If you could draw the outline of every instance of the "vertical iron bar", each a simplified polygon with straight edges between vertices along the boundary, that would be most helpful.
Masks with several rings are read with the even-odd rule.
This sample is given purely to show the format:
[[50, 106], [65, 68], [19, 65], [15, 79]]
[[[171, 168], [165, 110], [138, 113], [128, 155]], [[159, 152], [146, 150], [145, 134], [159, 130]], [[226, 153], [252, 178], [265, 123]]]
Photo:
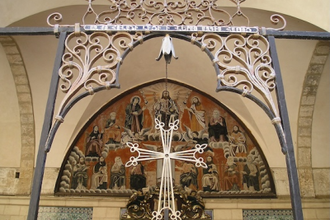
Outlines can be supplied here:
[[273, 36], [269, 36], [268, 38], [273, 65], [276, 75], [276, 90], [279, 109], [280, 114], [286, 142], [286, 146], [281, 147], [287, 148], [286, 159], [287, 168], [290, 190], [291, 201], [294, 218], [296, 220], [303, 220], [303, 216], [301, 200], [297, 169], [295, 160], [294, 149], [290, 127], [290, 123], [285, 99], [284, 88], [280, 68], [279, 62], [276, 49], [275, 39]]
[[54, 109], [57, 93], [59, 77], [58, 75], [58, 71], [61, 65], [62, 59], [62, 55], [64, 51], [64, 45], [67, 34], [67, 32], [61, 32], [60, 34], [58, 46], [53, 70], [47, 103], [42, 130], [37, 157], [36, 166], [34, 173], [32, 189], [30, 200], [29, 209], [27, 219], [30, 220], [36, 220], [38, 216], [39, 203], [42, 184], [45, 167], [45, 165], [47, 154], [45, 150], [45, 146], [47, 139], [51, 126], [53, 117]]

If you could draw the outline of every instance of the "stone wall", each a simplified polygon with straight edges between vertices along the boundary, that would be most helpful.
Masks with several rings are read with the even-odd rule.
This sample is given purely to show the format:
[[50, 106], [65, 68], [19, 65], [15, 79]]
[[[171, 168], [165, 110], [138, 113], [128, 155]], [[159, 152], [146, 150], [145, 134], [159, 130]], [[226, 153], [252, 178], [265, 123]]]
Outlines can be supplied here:
[[[278, 199], [209, 199], [205, 200], [206, 205], [206, 209], [213, 210], [214, 220], [243, 220], [243, 210], [275, 209], [290, 209], [291, 205], [289, 198], [280, 198]], [[127, 199], [121, 198], [96, 197], [90, 198], [82, 198], [54, 197], [51, 196], [47, 197], [41, 197], [40, 204], [41, 207], [89, 207], [93, 208], [93, 220], [101, 220], [105, 219], [112, 220], [118, 220], [120, 215], [120, 209], [125, 207]], [[0, 199], [0, 219], [10, 219], [21, 220], [26, 219], [28, 211], [29, 197], [12, 197], [2, 196]], [[304, 199], [303, 204], [304, 220], [328, 220], [330, 217], [329, 208], [330, 210], [330, 203], [329, 199]]]

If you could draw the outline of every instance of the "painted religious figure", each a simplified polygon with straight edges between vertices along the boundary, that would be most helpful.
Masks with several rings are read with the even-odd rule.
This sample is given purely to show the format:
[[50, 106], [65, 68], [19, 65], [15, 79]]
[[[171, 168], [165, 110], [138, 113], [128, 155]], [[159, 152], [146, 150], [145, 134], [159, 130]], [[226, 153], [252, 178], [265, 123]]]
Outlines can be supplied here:
[[253, 163], [253, 157], [250, 155], [248, 155], [246, 164], [245, 164], [242, 172], [243, 174], [243, 186], [244, 190], [254, 191], [258, 191], [260, 190], [259, 183], [259, 174], [257, 166]]
[[214, 110], [208, 126], [209, 137], [209, 141], [212, 142], [217, 142], [222, 141], [220, 142], [228, 141], [228, 139], [227, 134], [228, 136], [227, 126], [224, 117], [221, 116], [219, 110]]
[[170, 95], [169, 91], [165, 90], [164, 90], [160, 99], [155, 103], [154, 108], [155, 112], [155, 116], [159, 121], [164, 122], [166, 127], [165, 128], [169, 125], [168, 124], [173, 122], [177, 119], [178, 119], [179, 114], [179, 110], [175, 102], [170, 96]]
[[121, 139], [121, 130], [120, 132], [121, 127], [116, 123], [116, 112], [111, 112], [109, 116], [109, 118], [106, 123], [104, 134], [104, 138], [105, 144], [119, 144]]
[[202, 186], [204, 191], [219, 191], [219, 175], [218, 170], [216, 166], [213, 161], [213, 158], [210, 156], [209, 155], [206, 159], [207, 168], [203, 168]]
[[228, 157], [227, 160], [225, 169], [224, 182], [224, 190], [229, 191], [240, 191], [238, 184], [238, 171], [237, 166], [235, 162], [233, 157]]
[[99, 131], [99, 128], [96, 124], [93, 128], [93, 130], [90, 134], [87, 139], [85, 155], [87, 157], [97, 157], [101, 156], [101, 155], [103, 144], [102, 138], [104, 134]]
[[138, 133], [141, 131], [143, 127], [143, 123], [144, 117], [143, 112], [145, 109], [145, 107], [141, 108], [140, 104], [141, 100], [140, 97], [136, 96], [134, 96], [131, 100], [130, 104], [127, 105], [125, 111], [126, 115], [125, 120], [125, 127], [131, 130], [134, 135], [134, 133]]
[[228, 135], [230, 144], [229, 143], [230, 149], [230, 156], [235, 156], [237, 152], [238, 153], [245, 153], [247, 152], [246, 147], [246, 138], [242, 131], [241, 131], [237, 125], [236, 124], [233, 128], [232, 132]]
[[171, 153], [177, 153], [194, 148], [198, 144], [206, 144], [203, 154], [197, 153], [196, 157], [202, 156], [208, 168], [195, 167], [195, 164], [171, 160], [171, 174], [175, 184], [180, 185], [186, 190], [196, 191], [206, 197], [211, 196], [234, 196], [255, 194], [267, 196], [275, 194], [272, 177], [267, 164], [260, 149], [249, 130], [234, 114], [221, 103], [199, 91], [175, 82], [165, 84], [164, 82], [155, 82], [136, 88], [109, 102], [90, 118], [78, 136], [68, 152], [67, 161], [63, 163], [57, 185], [57, 193], [80, 193], [89, 189], [91, 193], [125, 194], [135, 191], [150, 189], [156, 189], [160, 184], [164, 162], [160, 160], [150, 162], [147, 158], [135, 167], [125, 168], [125, 163], [130, 160], [130, 156], [137, 156], [137, 152], [131, 152], [125, 143], [129, 142], [139, 144], [140, 148], [158, 152], [163, 151], [161, 134], [155, 126], [155, 118], [164, 123], [164, 129], [169, 129], [169, 123], [179, 119], [178, 128], [172, 132]]
[[181, 166], [177, 166], [175, 167], [176, 169], [181, 171], [180, 178], [180, 183], [183, 188], [188, 187], [197, 190], [198, 188], [197, 175], [198, 177], [198, 171], [196, 168], [194, 163], [190, 162], [181, 162]]
[[126, 178], [125, 175], [125, 166], [122, 161], [121, 157], [117, 156], [116, 158], [115, 156], [115, 161], [111, 169], [110, 176], [110, 189], [125, 189]]
[[88, 176], [87, 172], [88, 166], [87, 166], [85, 161], [85, 157], [80, 157], [78, 163], [73, 166], [73, 172], [72, 183], [71, 188], [81, 190], [83, 190], [87, 188], [87, 184]]
[[105, 158], [101, 156], [99, 159], [99, 162], [95, 165], [93, 169], [93, 173], [91, 179], [91, 189], [107, 189], [107, 181], [108, 177], [107, 172], [107, 166], [105, 160]]
[[145, 169], [141, 162], [137, 162], [139, 163], [135, 166], [130, 167], [130, 188], [133, 189], [137, 190], [141, 190], [141, 189], [146, 187], [146, 178], [147, 180], [145, 173]]
[[190, 123], [190, 128], [192, 131], [193, 132], [197, 132], [202, 130], [205, 129], [205, 111], [203, 106], [201, 102], [199, 97], [195, 96], [192, 99], [192, 103], [190, 107], [186, 107], [189, 113]]

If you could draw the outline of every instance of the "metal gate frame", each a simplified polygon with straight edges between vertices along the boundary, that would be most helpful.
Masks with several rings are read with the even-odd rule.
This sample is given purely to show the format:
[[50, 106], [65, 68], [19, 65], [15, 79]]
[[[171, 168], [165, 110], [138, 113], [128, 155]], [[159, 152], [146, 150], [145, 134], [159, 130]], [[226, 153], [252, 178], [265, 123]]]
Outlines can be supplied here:
[[[275, 42], [275, 38], [290, 39], [323, 40], [330, 41], [330, 32], [313, 32], [291, 31], [285, 31], [271, 30], [263, 29], [261, 35], [267, 37], [270, 47], [270, 52], [274, 69], [276, 73], [276, 92], [278, 103], [279, 113], [281, 116], [282, 121], [281, 122], [286, 140], [286, 145], [280, 140], [282, 147], [286, 148], [285, 153], [290, 189], [291, 202], [294, 218], [296, 220], [302, 220], [303, 218], [298, 176], [294, 153], [294, 148], [291, 133], [287, 108], [284, 93], [284, 89]], [[33, 183], [29, 207], [28, 220], [32, 220], [37, 219], [38, 213], [40, 196], [47, 155], [49, 148], [45, 148], [52, 125], [54, 113], [55, 102], [57, 94], [59, 79], [58, 70], [60, 69], [62, 61], [62, 56], [64, 52], [65, 42], [67, 35], [77, 30], [72, 27], [60, 27], [57, 31], [59, 41], [50, 85], [48, 98], [40, 140], [35, 170], [34, 172]], [[0, 35], [54, 35], [54, 28], [28, 27], [9, 27], [7, 28], [0, 28]], [[91, 33], [94, 31], [87, 31], [80, 27], [81, 32]], [[50, 136], [52, 141], [56, 132]], [[70, 104], [74, 104], [81, 99], [79, 99]], [[222, 34], [223, 36], [227, 34]], [[87, 96], [87, 94], [82, 96]]]

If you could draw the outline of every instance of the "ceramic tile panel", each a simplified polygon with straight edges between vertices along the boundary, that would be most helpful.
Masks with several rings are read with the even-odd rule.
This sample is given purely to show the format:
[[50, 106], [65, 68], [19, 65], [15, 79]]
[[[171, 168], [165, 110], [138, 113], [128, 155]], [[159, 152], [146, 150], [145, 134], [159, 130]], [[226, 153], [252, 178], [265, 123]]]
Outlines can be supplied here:
[[243, 220], [293, 220], [293, 217], [292, 210], [284, 209], [279, 209], [277, 210], [243, 210]]
[[83, 207], [85, 208], [75, 207], [39, 207], [38, 220], [55, 220], [53, 219], [62, 220], [92, 220], [93, 216], [93, 208]]

